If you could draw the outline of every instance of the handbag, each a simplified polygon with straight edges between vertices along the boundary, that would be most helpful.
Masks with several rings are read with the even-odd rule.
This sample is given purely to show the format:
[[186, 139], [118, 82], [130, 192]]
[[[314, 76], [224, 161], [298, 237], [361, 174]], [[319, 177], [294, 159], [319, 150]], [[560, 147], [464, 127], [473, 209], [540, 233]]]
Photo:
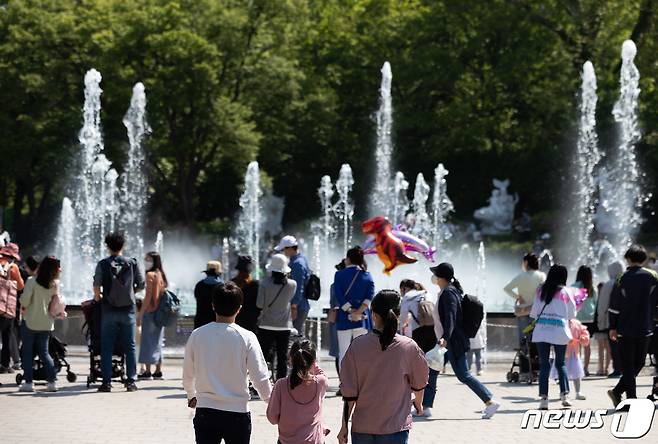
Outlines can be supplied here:
[[543, 312], [547, 305], [545, 302], [544, 305], [541, 310], [537, 318], [532, 321], [523, 331], [524, 334], [527, 335], [531, 334], [533, 332], [537, 322], [540, 318]]

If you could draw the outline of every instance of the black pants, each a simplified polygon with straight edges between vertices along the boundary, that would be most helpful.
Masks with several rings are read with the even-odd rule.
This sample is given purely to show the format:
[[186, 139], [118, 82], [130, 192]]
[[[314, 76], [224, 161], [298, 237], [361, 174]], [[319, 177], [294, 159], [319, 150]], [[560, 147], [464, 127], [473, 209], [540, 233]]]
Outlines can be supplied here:
[[197, 444], [219, 444], [223, 439], [225, 444], [249, 444], [251, 432], [251, 417], [250, 413], [243, 413], [223, 411], [214, 409], [204, 408], [197, 408], [194, 419], [195, 436]]
[[613, 390], [619, 395], [625, 392], [627, 398], [636, 398], [636, 378], [644, 366], [646, 358], [650, 338], [646, 337], [635, 338], [633, 337], [620, 337], [618, 341], [619, 353], [621, 360], [621, 367], [622, 375], [617, 385]]
[[10, 367], [10, 360], [13, 360], [13, 364], [18, 364], [20, 361], [18, 342], [18, 334], [15, 319], [0, 318], [0, 327], [2, 343], [2, 349], [0, 353], [0, 365], [4, 367]]
[[613, 341], [608, 338], [610, 346], [611, 352], [611, 357], [613, 372], [619, 374], [622, 372], [621, 363], [621, 358], [619, 352], [619, 345], [617, 341]]
[[288, 349], [290, 336], [290, 330], [279, 331], [263, 329], [259, 329], [258, 338], [260, 344], [265, 358], [274, 371], [273, 354], [273, 347], [276, 347], [276, 379], [286, 378], [287, 374]]

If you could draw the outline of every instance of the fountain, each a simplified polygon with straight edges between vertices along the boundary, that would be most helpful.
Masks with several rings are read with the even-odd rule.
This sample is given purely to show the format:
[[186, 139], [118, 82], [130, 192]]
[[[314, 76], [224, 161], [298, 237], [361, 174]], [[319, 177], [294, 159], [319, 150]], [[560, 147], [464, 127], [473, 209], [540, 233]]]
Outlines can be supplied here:
[[633, 41], [627, 40], [623, 43], [621, 52], [622, 60], [620, 79], [620, 97], [613, 109], [613, 115], [620, 128], [620, 138], [618, 148], [610, 169], [611, 193], [612, 200], [601, 202], [605, 209], [611, 211], [613, 216], [616, 235], [614, 245], [616, 250], [620, 252], [628, 247], [632, 243], [632, 238], [639, 228], [642, 222], [641, 210], [643, 203], [651, 196], [642, 189], [642, 180], [643, 176], [636, 157], [635, 146], [641, 136], [638, 123], [638, 97], [640, 92], [639, 83], [640, 74], [634, 63], [634, 59], [637, 50]]
[[583, 65], [581, 93], [580, 118], [574, 176], [575, 184], [573, 214], [575, 218], [574, 228], [575, 234], [574, 250], [576, 254], [575, 265], [594, 264], [594, 255], [591, 245], [592, 236], [594, 229], [594, 217], [596, 210], [596, 198], [597, 184], [595, 178], [595, 169], [601, 158], [596, 131], [596, 118], [597, 88], [595, 72], [592, 63], [588, 61]]
[[332, 199], [334, 195], [334, 188], [330, 176], [326, 175], [321, 178], [321, 184], [318, 193], [320, 200], [322, 215], [318, 227], [322, 244], [322, 248], [326, 251], [331, 247], [332, 241], [335, 235], [335, 230], [333, 216], [333, 208]]
[[122, 225], [125, 229], [127, 237], [127, 249], [133, 256], [142, 257], [144, 253], [143, 232], [148, 197], [145, 159], [145, 153], [142, 144], [145, 135], [149, 134], [151, 130], [146, 120], [146, 98], [144, 85], [140, 82], [134, 85], [130, 106], [123, 119], [123, 123], [127, 130], [129, 146], [127, 161], [122, 178], [121, 188], [122, 200]]
[[482, 321], [483, 337], [484, 337], [483, 344], [484, 346], [482, 360], [485, 367], [487, 363], [487, 317], [486, 296], [487, 290], [486, 267], [486, 254], [484, 242], [480, 242], [478, 250], [478, 257], [476, 267], [476, 287], [475, 294], [481, 302], [485, 305], [484, 316]]
[[409, 210], [409, 201], [407, 194], [409, 184], [403, 173], [398, 171], [395, 176], [394, 185], [394, 197], [392, 219], [393, 227], [405, 223], [406, 215]]
[[164, 236], [162, 231], [158, 231], [156, 235], [156, 239], [154, 243], [154, 251], [158, 253], [162, 257], [164, 253]]
[[433, 245], [442, 255], [445, 244], [452, 236], [452, 234], [446, 225], [449, 214], [454, 211], [454, 205], [447, 193], [447, 181], [445, 177], [450, 173], [441, 162], [435, 169], [435, 179], [432, 208], [433, 210]]
[[392, 72], [389, 62], [385, 62], [381, 69], [382, 77], [380, 89], [380, 105], [376, 114], [377, 130], [377, 141], [375, 154], [376, 178], [370, 210], [371, 215], [380, 215], [391, 217], [391, 212], [394, 207], [391, 197], [391, 160], [393, 151], [392, 134], [393, 121], [392, 112], [392, 99], [391, 94]]
[[259, 270], [260, 258], [260, 252], [259, 247], [261, 224], [261, 207], [260, 200], [262, 194], [260, 183], [260, 175], [258, 162], [253, 161], [249, 163], [245, 177], [245, 189], [239, 200], [241, 211], [238, 219], [237, 234], [237, 240], [240, 250], [251, 256], [255, 263], [256, 270]]
[[507, 191], [510, 181], [508, 180], [502, 180], [493, 179], [494, 188], [489, 199], [489, 206], [478, 209], [474, 213], [474, 217], [481, 222], [481, 230], [484, 235], [502, 235], [511, 233], [515, 208], [518, 201], [518, 195], [511, 196]]
[[427, 202], [430, 192], [430, 187], [425, 180], [423, 174], [419, 173], [416, 179], [414, 194], [412, 205], [414, 215], [413, 220], [414, 220], [413, 227], [411, 227], [411, 232], [422, 239], [428, 239], [432, 234], [433, 229], [430, 217], [427, 211]]
[[223, 271], [223, 275], [225, 282], [231, 279], [230, 272], [230, 243], [228, 238], [224, 237], [222, 240], [222, 247], [221, 260]]
[[352, 188], [354, 184], [352, 170], [349, 164], [343, 164], [340, 169], [338, 181], [336, 183], [336, 189], [339, 197], [337, 202], [334, 207], [334, 213], [336, 214], [342, 234], [342, 255], [348, 250], [352, 241], [352, 235], [353, 227], [352, 223], [354, 214], [354, 204], [351, 197]]
[[74, 250], [75, 233], [74, 231], [76, 226], [75, 215], [71, 200], [65, 196], [62, 202], [62, 206], [60, 214], [60, 223], [58, 229], [56, 250], [62, 266], [62, 275], [61, 284], [63, 290], [68, 291], [72, 290], [73, 278]]

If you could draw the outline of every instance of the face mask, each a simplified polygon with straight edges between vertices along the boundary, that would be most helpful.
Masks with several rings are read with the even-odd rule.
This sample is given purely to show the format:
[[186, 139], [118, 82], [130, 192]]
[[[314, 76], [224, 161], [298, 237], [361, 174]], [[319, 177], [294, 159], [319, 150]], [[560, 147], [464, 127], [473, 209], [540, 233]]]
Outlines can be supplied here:
[[436, 275], [432, 275], [432, 276], [431, 280], [433, 284], [438, 286], [439, 284], [439, 279]]
[[145, 270], [151, 270], [153, 267], [153, 261], [151, 260], [145, 260], [144, 262]]

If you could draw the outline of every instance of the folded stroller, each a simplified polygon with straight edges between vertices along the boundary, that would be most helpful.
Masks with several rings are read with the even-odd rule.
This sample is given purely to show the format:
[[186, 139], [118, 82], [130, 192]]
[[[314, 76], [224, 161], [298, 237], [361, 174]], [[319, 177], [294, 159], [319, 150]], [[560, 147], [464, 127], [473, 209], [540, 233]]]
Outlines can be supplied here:
[[[66, 368], [67, 377], [67, 381], [72, 383], [76, 381], [77, 375], [71, 371], [70, 366], [66, 359], [66, 344], [62, 342], [55, 336], [51, 334], [48, 345], [49, 353], [53, 360], [56, 373], [60, 372], [62, 368]], [[33, 381], [47, 381], [47, 376], [45, 366], [38, 356], [36, 350], [34, 351], [33, 368]], [[16, 383], [20, 385], [24, 377], [22, 373], [16, 373]]]
[[[101, 359], [101, 320], [102, 314], [101, 303], [94, 300], [83, 301], [81, 306], [85, 319], [85, 323], [83, 326], [83, 332], [88, 346], [90, 363], [89, 374], [87, 378], [87, 386], [88, 388], [99, 380], [102, 380]], [[125, 361], [125, 355], [118, 343], [113, 350], [112, 363], [112, 380], [126, 384]]]

